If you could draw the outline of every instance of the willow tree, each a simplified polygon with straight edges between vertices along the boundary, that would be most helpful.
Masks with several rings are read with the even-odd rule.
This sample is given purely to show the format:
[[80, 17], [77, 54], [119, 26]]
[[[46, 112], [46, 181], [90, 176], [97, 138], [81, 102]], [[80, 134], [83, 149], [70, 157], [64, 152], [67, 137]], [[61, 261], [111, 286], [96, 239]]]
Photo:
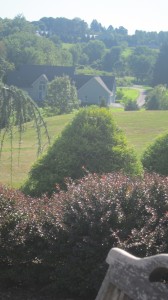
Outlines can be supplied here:
[[18, 130], [18, 152], [20, 153], [21, 146], [21, 142], [23, 134], [26, 129], [26, 124], [29, 120], [34, 122], [34, 127], [36, 131], [37, 145], [37, 155], [41, 153], [45, 145], [43, 141], [44, 132], [47, 138], [47, 142], [50, 143], [50, 140], [46, 125], [38, 107], [34, 101], [25, 93], [21, 90], [13, 86], [8, 87], [3, 85], [5, 84], [0, 83], [0, 158], [2, 153], [4, 142], [7, 135], [10, 141], [11, 163], [11, 179], [12, 177], [12, 171], [13, 149], [13, 144], [14, 138], [16, 139], [15, 134]]

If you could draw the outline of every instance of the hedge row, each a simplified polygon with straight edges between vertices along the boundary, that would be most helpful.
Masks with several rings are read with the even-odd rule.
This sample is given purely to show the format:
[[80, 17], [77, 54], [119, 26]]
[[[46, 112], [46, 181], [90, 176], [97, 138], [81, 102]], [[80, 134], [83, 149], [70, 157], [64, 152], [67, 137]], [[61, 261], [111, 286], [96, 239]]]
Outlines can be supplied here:
[[44, 196], [40, 198], [25, 197], [21, 192], [12, 190], [0, 185], [0, 281], [8, 286], [10, 285], [35, 286], [41, 289], [44, 294], [52, 291], [56, 294], [72, 296], [81, 299], [94, 299], [107, 269], [105, 259], [109, 250], [116, 246], [126, 250], [135, 255], [142, 257], [168, 251], [168, 177], [164, 177], [154, 174], [145, 174], [143, 179], [134, 179], [118, 173], [100, 175], [88, 173], [85, 177], [77, 181], [67, 180], [67, 192], [60, 190], [58, 194], [53, 194], [51, 198]]

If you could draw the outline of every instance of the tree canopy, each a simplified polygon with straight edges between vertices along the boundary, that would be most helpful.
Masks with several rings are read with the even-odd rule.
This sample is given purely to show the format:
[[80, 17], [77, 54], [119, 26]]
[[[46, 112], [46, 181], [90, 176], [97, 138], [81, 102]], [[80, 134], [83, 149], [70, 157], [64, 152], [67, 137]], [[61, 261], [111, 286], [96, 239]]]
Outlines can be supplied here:
[[161, 48], [155, 65], [153, 79], [153, 85], [164, 84], [168, 85], [168, 43], [165, 43]]
[[45, 107], [49, 114], [51, 115], [55, 115], [59, 114], [68, 113], [75, 109], [79, 107], [79, 101], [77, 95], [77, 91], [75, 85], [71, 82], [69, 77], [68, 76], [65, 76], [61, 77], [57, 77], [52, 81], [48, 84], [48, 88], [47, 97], [45, 103]]

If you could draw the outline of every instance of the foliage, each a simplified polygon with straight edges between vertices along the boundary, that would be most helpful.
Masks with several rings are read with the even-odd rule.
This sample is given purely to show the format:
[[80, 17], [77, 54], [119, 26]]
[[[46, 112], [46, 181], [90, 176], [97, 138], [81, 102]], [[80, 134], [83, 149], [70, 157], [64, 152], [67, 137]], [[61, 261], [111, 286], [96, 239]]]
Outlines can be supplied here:
[[148, 146], [146, 150], [144, 152], [142, 157], [142, 161], [144, 168], [151, 172], [155, 172], [164, 175], [168, 176], [168, 154], [167, 156], [168, 150], [168, 133], [164, 133], [156, 138], [154, 142]]
[[139, 95], [139, 91], [137, 89], [131, 88], [123, 88], [119, 87], [121, 88], [117, 88], [116, 99], [119, 102], [125, 104], [123, 105], [129, 109], [126, 110], [138, 110], [138, 104], [137, 106], [136, 101]]
[[153, 85], [156, 86], [154, 85], [164, 84], [168, 85], [168, 44], [166, 43], [164, 43], [160, 49], [160, 51], [157, 59], [156, 62], [154, 70], [153, 79]]
[[142, 82], [140, 83], [146, 82], [150, 83], [152, 79], [154, 65], [156, 61], [156, 57], [157, 53], [152, 49], [150, 49], [146, 47], [138, 47], [134, 49], [133, 53], [129, 56], [128, 61], [129, 59], [129, 63], [133, 76], [135, 76], [137, 80], [137, 82]]
[[75, 86], [70, 80], [68, 76], [64, 76], [62, 77], [57, 77], [48, 84], [47, 94], [47, 98], [45, 102], [46, 109], [45, 109], [50, 116], [59, 114], [68, 113], [72, 112], [73, 109], [75, 109], [79, 108], [79, 101], [77, 97], [77, 91]]
[[89, 57], [89, 62], [90, 64], [97, 60], [102, 58], [105, 53], [105, 45], [102, 41], [96, 40], [93, 40], [89, 41], [86, 45], [83, 50], [85, 54]]
[[162, 85], [158, 85], [148, 92], [147, 96], [145, 100], [145, 106], [147, 110], [168, 110], [168, 91], [166, 87], [167, 86]]
[[139, 110], [139, 107], [136, 101], [131, 100], [133, 99], [128, 99], [125, 103], [125, 108], [124, 106], [125, 111], [135, 111]]
[[71, 20], [63, 17], [54, 18], [50, 17], [49, 18], [45, 17], [44, 17], [37, 21], [32, 23], [39, 27], [39, 32], [42, 34], [48, 35], [49, 32], [49, 36], [56, 35], [64, 42], [73, 43], [80, 41], [84, 39], [85, 39], [85, 34], [87, 34], [88, 30], [88, 25], [85, 21], [78, 18], [77, 17]]
[[125, 77], [121, 76], [123, 77], [117, 77], [116, 80], [116, 85], [120, 87], [125, 87], [132, 86], [134, 79], [134, 77], [123, 76]]
[[37, 106], [29, 96], [28, 96], [22, 91], [13, 86], [9, 87], [4, 86], [1, 82], [0, 87], [0, 145], [0, 155], [1, 157], [3, 146], [4, 141], [6, 135], [9, 135], [10, 142], [11, 158], [11, 182], [12, 180], [12, 171], [13, 149], [14, 133], [17, 129], [19, 134], [18, 145], [19, 150], [20, 150], [23, 133], [25, 129], [25, 123], [33, 119], [37, 136], [38, 148], [38, 154], [42, 152], [43, 148], [42, 127], [43, 127], [47, 136], [49, 143], [49, 137], [46, 125], [43, 119]]
[[[168, 127], [168, 111], [150, 111], [144, 110], [134, 111], [134, 113], [128, 111], [126, 112], [122, 109], [114, 108], [110, 108], [110, 111], [113, 115], [115, 121], [118, 125], [125, 133], [129, 144], [134, 146], [138, 156], [141, 156], [143, 152], [149, 143], [149, 141], [153, 141], [158, 135], [166, 131]], [[13, 150], [13, 179], [12, 186], [19, 188], [25, 180], [31, 167], [37, 158], [36, 151], [37, 153], [36, 140], [36, 133], [33, 126], [32, 122], [26, 123], [26, 130], [24, 133], [24, 137], [23, 141], [21, 145], [20, 151], [19, 166], [18, 163], [18, 155], [17, 148], [18, 150], [17, 132], [14, 136], [13, 143], [14, 152]], [[73, 114], [65, 114], [47, 118], [45, 120], [49, 134], [51, 142], [53, 142], [58, 135], [60, 135], [65, 126], [71, 122], [72, 122], [76, 112], [71, 113]], [[3, 146], [2, 153], [0, 178], [0, 182], [6, 184], [10, 185], [10, 141], [7, 135], [5, 139]], [[43, 144], [47, 143], [47, 139], [48, 138], [44, 137]]]
[[91, 172], [98, 172], [98, 173], [122, 170], [127, 173], [134, 175], [137, 174], [141, 174], [142, 170], [135, 153], [133, 149], [129, 147], [124, 135], [115, 123], [109, 109], [104, 108], [92, 107], [83, 109], [74, 117], [72, 124], [68, 125], [62, 133], [62, 135], [55, 141], [46, 154], [35, 163], [30, 172], [28, 179], [23, 187], [23, 192], [33, 195], [40, 195], [47, 192], [50, 194], [55, 190], [55, 185], [60, 183], [63, 187], [65, 177], [70, 177], [74, 179], [82, 177], [85, 173], [85, 169]]
[[144, 178], [131, 178], [118, 173], [97, 175], [88, 173], [84, 178], [77, 181], [67, 181], [67, 192], [61, 191], [50, 198], [33, 199], [25, 196], [19, 192], [0, 186], [0, 236], [1, 240], [0, 257], [0, 264], [2, 272], [0, 272], [1, 283], [5, 283], [8, 288], [11, 284], [29, 287], [35, 284], [38, 290], [42, 287], [42, 293], [48, 294], [54, 290], [55, 294], [65, 295], [82, 299], [94, 299], [107, 270], [105, 259], [111, 247], [118, 247], [126, 250], [133, 254], [141, 257], [168, 252], [168, 217], [167, 213], [168, 201], [168, 178], [162, 177], [155, 174], [145, 174]]
[[103, 62], [103, 68], [107, 71], [113, 71], [111, 70], [115, 71], [119, 65], [121, 60], [121, 52], [122, 48], [119, 46], [115, 46], [111, 48], [109, 52], [108, 51], [104, 57]]
[[4, 40], [6, 48], [7, 56], [8, 61], [14, 63], [16, 67], [17, 67], [23, 64], [35, 64], [62, 65], [66, 66], [72, 64], [72, 57], [69, 51], [64, 50], [59, 47], [61, 46], [56, 46], [53, 41], [50, 40], [45, 37], [35, 35], [34, 33], [25, 32], [21, 32], [15, 33], [6, 37]]

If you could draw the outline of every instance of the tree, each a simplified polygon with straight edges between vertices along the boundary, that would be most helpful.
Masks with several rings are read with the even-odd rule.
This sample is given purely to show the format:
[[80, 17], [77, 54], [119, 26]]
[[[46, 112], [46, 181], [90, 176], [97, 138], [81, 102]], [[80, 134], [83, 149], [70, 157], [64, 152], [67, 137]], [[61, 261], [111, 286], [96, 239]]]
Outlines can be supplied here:
[[14, 131], [15, 133], [17, 128], [19, 136], [18, 141], [18, 147], [20, 151], [21, 146], [21, 142], [23, 134], [26, 128], [26, 121], [34, 120], [35, 129], [37, 134], [38, 148], [38, 154], [42, 152], [44, 146], [42, 138], [43, 134], [43, 128], [47, 137], [49, 144], [50, 140], [46, 125], [37, 106], [30, 97], [21, 90], [11, 86], [11, 87], [4, 86], [4, 84], [0, 83], [0, 155], [1, 157], [4, 142], [6, 135], [9, 135], [10, 142], [11, 148], [11, 184], [12, 182], [12, 161], [13, 157], [12, 153], [13, 149], [13, 141], [15, 137], [14, 136]]
[[154, 70], [153, 77], [153, 85], [164, 84], [168, 85], [168, 42], [161, 47], [160, 52], [157, 59]]
[[104, 29], [101, 24], [102, 23], [100, 23], [95, 19], [93, 20], [92, 21], [90, 27], [91, 33], [96, 34], [101, 33]]
[[105, 45], [102, 41], [96, 40], [91, 40], [93, 41], [89, 41], [86, 45], [83, 50], [85, 54], [89, 57], [89, 62], [91, 63], [97, 60], [102, 58], [105, 53]]
[[162, 175], [168, 175], [168, 133], [164, 133], [166, 134], [161, 135], [158, 137], [156, 139], [152, 144], [150, 144], [144, 152], [143, 156], [142, 157], [142, 161], [144, 168], [148, 170], [149, 172], [153, 172], [158, 173]]
[[132, 72], [133, 76], [135, 76], [137, 80], [138, 81], [143, 82], [141, 83], [146, 82], [151, 83], [153, 72], [154, 65], [156, 61], [157, 53], [156, 51], [152, 49], [148, 49], [147, 47], [143, 47], [139, 46], [141, 47], [136, 47], [133, 52], [129, 57], [128, 59], [130, 68]]
[[145, 100], [145, 106], [147, 110], [167, 110], [168, 108], [168, 91], [164, 85], [159, 85], [155, 87], [155, 88], [148, 92], [147, 96]]
[[[52, 41], [45, 37], [40, 36], [36, 36], [35, 34], [23, 32], [19, 32], [11, 35], [4, 39], [7, 55], [7, 60], [14, 63], [16, 67], [17, 67], [23, 64], [35, 64], [58, 65], [72, 65], [72, 57], [69, 51], [63, 50], [59, 46], [57, 47]], [[67, 53], [67, 56], [64, 54]]]
[[50, 115], [68, 113], [75, 109], [79, 107], [79, 101], [77, 97], [77, 91], [75, 86], [70, 80], [68, 76], [65, 76], [61, 77], [57, 77], [52, 81], [48, 84], [48, 88], [47, 97], [45, 102], [45, 106]]
[[132, 55], [130, 58], [130, 67], [134, 76], [136, 77], [137, 81], [144, 82], [147, 77], [148, 79], [149, 72], [150, 74], [151, 66], [151, 62], [150, 58], [149, 58], [144, 55]]
[[92, 106], [92, 107], [81, 109], [74, 119], [72, 123], [66, 127], [61, 136], [55, 141], [46, 154], [35, 163], [30, 172], [29, 177], [22, 189], [25, 193], [33, 195], [40, 195], [47, 192], [50, 194], [56, 190], [56, 185], [59, 184], [63, 187], [65, 187], [65, 178], [70, 177], [73, 179], [81, 178], [86, 174], [86, 170], [92, 173], [105, 173], [122, 170], [126, 173], [133, 175], [141, 174], [142, 169], [133, 149], [129, 147], [125, 137], [114, 122], [111, 112], [106, 108], [100, 108]]
[[106, 55], [104, 57], [103, 62], [103, 66], [106, 71], [112, 71], [116, 70], [121, 63], [121, 52], [122, 48], [119, 46], [115, 46], [113, 47], [112, 47], [110, 51], [106, 53]]

